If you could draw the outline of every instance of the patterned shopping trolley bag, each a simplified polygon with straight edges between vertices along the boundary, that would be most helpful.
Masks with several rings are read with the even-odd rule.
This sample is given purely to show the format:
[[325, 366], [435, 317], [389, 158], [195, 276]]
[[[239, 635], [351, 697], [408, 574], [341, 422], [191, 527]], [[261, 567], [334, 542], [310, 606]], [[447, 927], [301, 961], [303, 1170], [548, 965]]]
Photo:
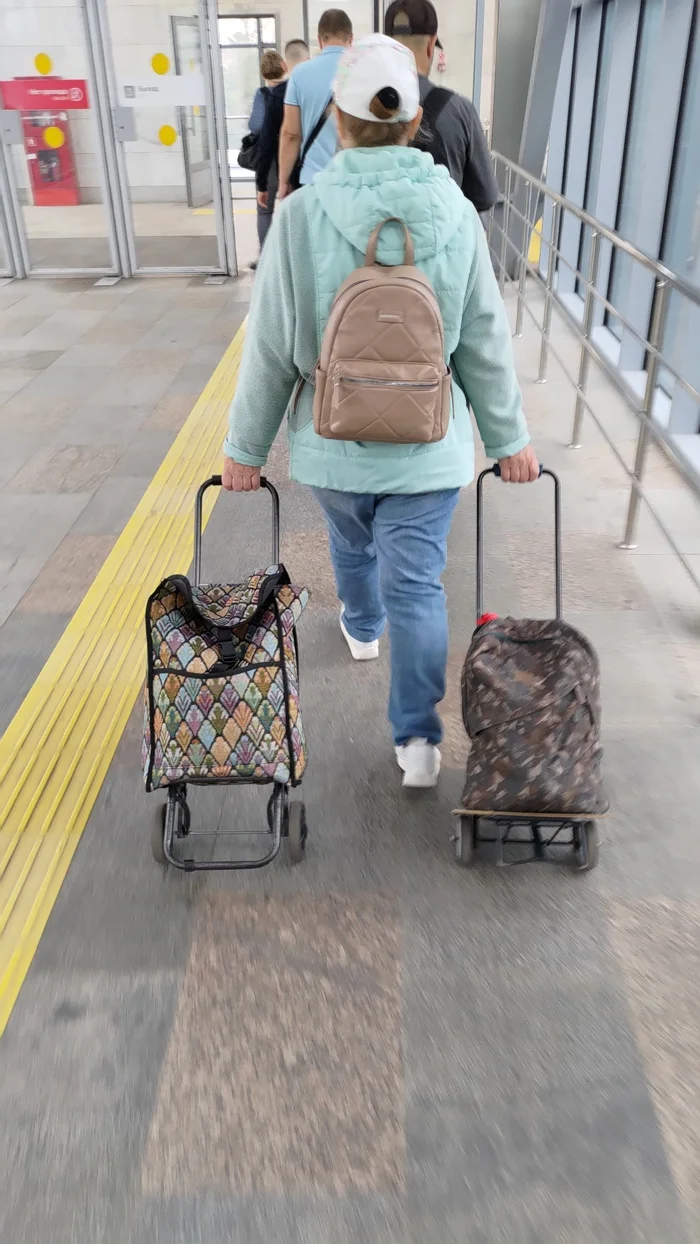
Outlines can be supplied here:
[[309, 590], [291, 585], [285, 567], [278, 565], [252, 575], [239, 584], [193, 586], [184, 575], [166, 577], [149, 599], [146, 612], [148, 668], [145, 696], [143, 760], [146, 789], [150, 791], [178, 783], [299, 783], [306, 764], [306, 750], [299, 706], [298, 658], [295, 627], [309, 599]]

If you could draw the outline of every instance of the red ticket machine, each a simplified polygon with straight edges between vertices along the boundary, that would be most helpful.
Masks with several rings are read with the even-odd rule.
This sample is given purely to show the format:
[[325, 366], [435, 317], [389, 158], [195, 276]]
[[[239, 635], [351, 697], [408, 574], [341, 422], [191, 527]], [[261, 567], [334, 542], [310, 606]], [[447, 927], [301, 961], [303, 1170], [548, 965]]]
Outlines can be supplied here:
[[0, 83], [3, 104], [6, 109], [17, 109], [21, 114], [24, 143], [34, 204], [38, 206], [64, 206], [79, 205], [80, 197], [70, 135], [68, 109], [83, 109], [87, 107], [87, 94], [85, 81], [69, 80], [44, 76], [17, 78]]
[[38, 206], [70, 206], [79, 204], [80, 198], [71, 144], [68, 118], [66, 113], [22, 112], [22, 122], [25, 148], [34, 204]]

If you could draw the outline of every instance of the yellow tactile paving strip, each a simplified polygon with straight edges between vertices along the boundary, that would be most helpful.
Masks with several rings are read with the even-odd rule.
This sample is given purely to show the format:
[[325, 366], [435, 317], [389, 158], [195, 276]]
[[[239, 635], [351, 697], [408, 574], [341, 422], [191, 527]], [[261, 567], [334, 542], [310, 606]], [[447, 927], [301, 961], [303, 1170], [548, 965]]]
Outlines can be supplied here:
[[[167, 572], [185, 572], [191, 559], [193, 502], [197, 484], [218, 468], [228, 406], [235, 387], [244, 335], [243, 326], [226, 352], [132, 516], [0, 742], [0, 1033], [3, 1031], [141, 685], [144, 671], [143, 617], [147, 595]], [[210, 490], [203, 520], [207, 521], [217, 495]]]

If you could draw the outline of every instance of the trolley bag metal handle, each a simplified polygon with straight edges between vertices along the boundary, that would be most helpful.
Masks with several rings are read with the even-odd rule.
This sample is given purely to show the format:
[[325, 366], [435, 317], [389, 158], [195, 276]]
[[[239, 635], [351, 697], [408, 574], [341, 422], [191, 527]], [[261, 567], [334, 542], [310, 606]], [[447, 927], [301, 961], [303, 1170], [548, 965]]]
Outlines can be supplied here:
[[[194, 517], [194, 544], [192, 581], [196, 585], [200, 583], [201, 570], [202, 520], [203, 499], [206, 491], [211, 487], [222, 487], [222, 475], [214, 475], [205, 481], [199, 488], [196, 495]], [[260, 485], [270, 493], [272, 507], [272, 549], [273, 563], [278, 565], [280, 558], [280, 515], [279, 496], [277, 490], [265, 477], [261, 477]]]
[[[479, 619], [484, 614], [484, 552], [483, 529], [483, 480], [490, 475], [500, 478], [500, 466], [498, 464], [484, 470], [478, 475], [476, 495], [476, 614]], [[539, 476], [547, 476], [552, 479], [554, 486], [554, 521], [556, 618], [561, 619], [563, 615], [561, 515], [561, 491], [559, 478], [554, 472], [540, 465]]]

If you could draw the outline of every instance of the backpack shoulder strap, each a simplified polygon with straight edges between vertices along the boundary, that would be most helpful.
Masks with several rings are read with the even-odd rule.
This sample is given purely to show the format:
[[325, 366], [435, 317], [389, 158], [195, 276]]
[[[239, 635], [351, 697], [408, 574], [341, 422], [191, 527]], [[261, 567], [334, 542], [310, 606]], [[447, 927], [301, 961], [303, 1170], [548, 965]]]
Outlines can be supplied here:
[[411, 144], [412, 147], [432, 155], [435, 163], [449, 167], [449, 161], [443, 138], [437, 128], [439, 120], [444, 110], [454, 97], [454, 92], [444, 87], [432, 86], [423, 100], [423, 117], [421, 127]]
[[425, 97], [423, 104], [423, 110], [424, 118], [430, 125], [433, 128], [447, 105], [454, 96], [454, 92], [448, 88], [437, 86], [432, 86]]
[[300, 161], [302, 166], [311, 148], [319, 136], [329, 117], [329, 113], [333, 100], [333, 95], [331, 94], [313, 129], [310, 133], [305, 143], [301, 154]]

